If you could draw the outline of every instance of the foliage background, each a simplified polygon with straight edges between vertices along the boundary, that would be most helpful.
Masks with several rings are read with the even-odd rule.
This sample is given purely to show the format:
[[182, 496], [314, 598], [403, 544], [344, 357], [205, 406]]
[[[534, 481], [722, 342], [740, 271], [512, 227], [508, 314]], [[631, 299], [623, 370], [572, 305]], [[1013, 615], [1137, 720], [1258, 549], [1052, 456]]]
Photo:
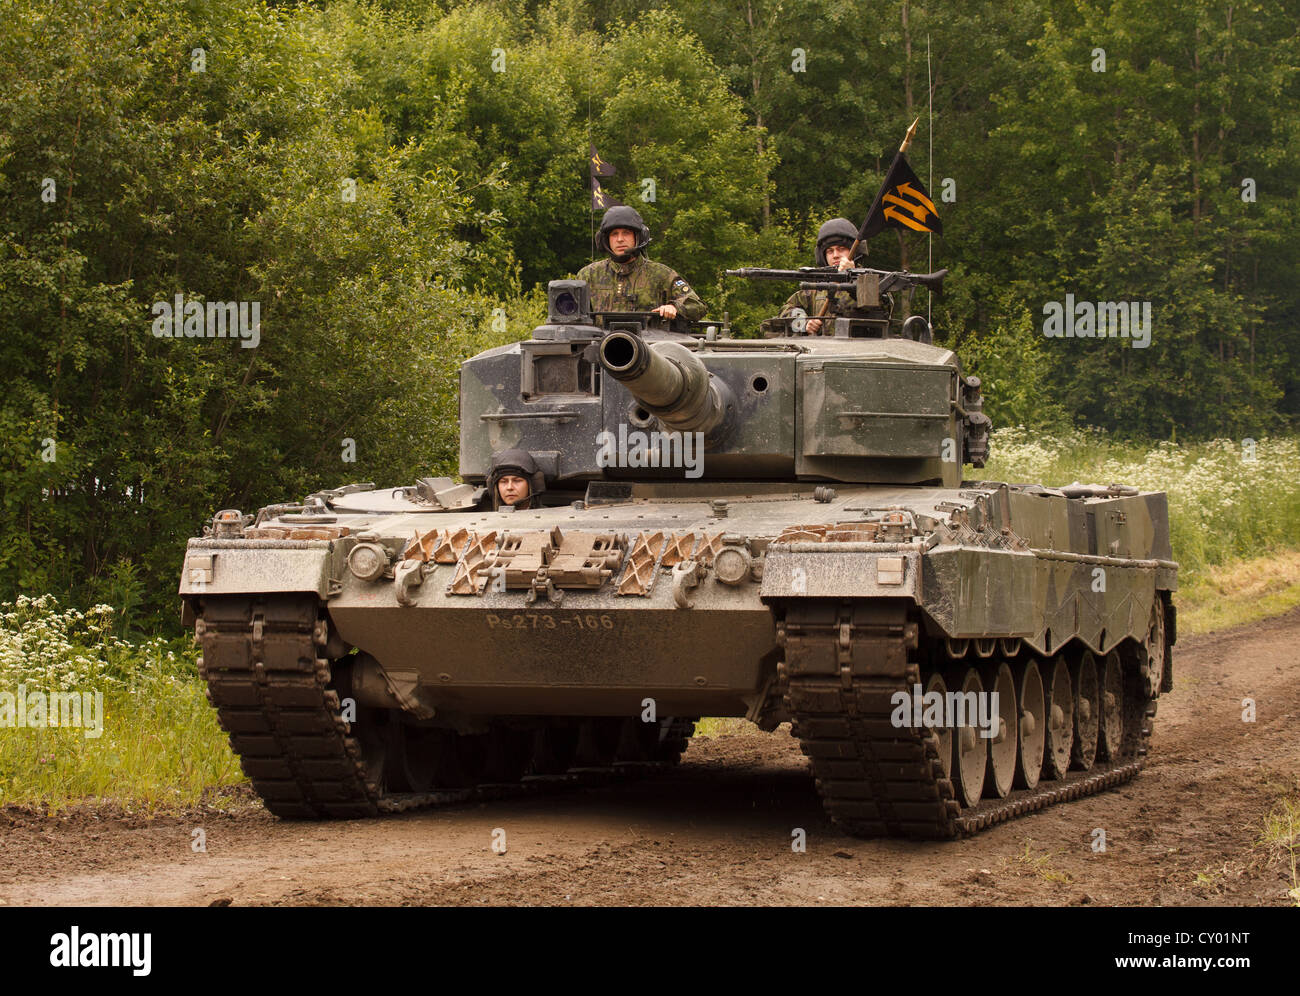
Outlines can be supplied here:
[[[1137, 441], [1262, 438], [1293, 428], [1300, 413], [1300, 302], [1293, 291], [1300, 235], [1299, 3], [1029, 0], [1026, 4], [728, 0], [264, 3], [253, 0], [4, 0], [0, 33], [0, 465], [0, 600], [53, 591], [78, 606], [106, 600], [124, 627], [174, 627], [174, 582], [184, 541], [218, 507], [252, 508], [347, 480], [400, 481], [455, 469], [457, 362], [481, 348], [522, 336], [542, 314], [541, 286], [592, 258], [584, 156], [590, 141], [619, 169], [606, 188], [642, 211], [656, 236], [651, 254], [675, 266], [742, 329], [772, 311], [786, 288], [723, 284], [726, 267], [805, 263], [819, 222], [836, 214], [860, 220], [909, 121], [923, 117], [909, 160], [937, 198], [949, 178], [957, 199], [940, 203], [945, 237], [875, 240], [872, 265], [950, 266], [949, 294], [933, 303], [934, 320], [985, 386], [994, 422], [1064, 439], [1085, 426]], [[153, 338], [150, 305], [180, 293], [192, 299], [261, 301], [262, 345]], [[1079, 300], [1151, 300], [1152, 346], [1042, 337], [1042, 306], [1071, 292]], [[932, 57], [933, 130], [927, 118], [927, 38]], [[641, 177], [655, 178], [656, 201], [641, 201]], [[355, 440], [356, 463], [343, 463], [343, 439]], [[357, 181], [355, 203], [340, 196], [345, 178]], [[191, 71], [194, 49], [205, 50], [205, 72]]]

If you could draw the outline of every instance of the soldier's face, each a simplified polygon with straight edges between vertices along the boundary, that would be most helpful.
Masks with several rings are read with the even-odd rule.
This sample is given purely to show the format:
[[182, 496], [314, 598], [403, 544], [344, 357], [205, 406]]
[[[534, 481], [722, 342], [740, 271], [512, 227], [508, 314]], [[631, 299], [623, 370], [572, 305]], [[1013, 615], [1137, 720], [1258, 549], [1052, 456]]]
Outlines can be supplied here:
[[505, 475], [498, 480], [498, 492], [500, 500], [505, 504], [513, 505], [528, 497], [530, 493], [530, 488], [528, 482], [525, 478], [513, 475]]
[[841, 245], [832, 245], [827, 248], [826, 253], [827, 265], [834, 267], [838, 267], [841, 262], [849, 258], [849, 247]]
[[615, 228], [609, 232], [609, 243], [612, 254], [617, 255], [624, 255], [631, 251], [636, 244], [636, 235], [631, 228]]

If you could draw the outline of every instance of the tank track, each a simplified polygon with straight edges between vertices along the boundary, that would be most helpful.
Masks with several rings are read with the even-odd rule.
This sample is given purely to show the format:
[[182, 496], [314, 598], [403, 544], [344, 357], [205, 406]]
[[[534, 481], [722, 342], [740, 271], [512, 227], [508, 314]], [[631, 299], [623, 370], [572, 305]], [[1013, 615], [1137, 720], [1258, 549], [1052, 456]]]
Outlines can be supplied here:
[[852, 835], [947, 839], [968, 835], [1060, 802], [1094, 794], [1131, 780], [1142, 770], [1155, 704], [1131, 677], [1125, 687], [1122, 740], [1118, 758], [1109, 763], [1098, 762], [1088, 771], [1069, 771], [1063, 779], [1040, 781], [1035, 789], [1014, 789], [1004, 798], [981, 799], [974, 807], [963, 806], [940, 757], [940, 739], [933, 730], [895, 726], [890, 719], [896, 708], [890, 699], [899, 691], [909, 692], [937, 667], [961, 665], [956, 661], [940, 661], [942, 643], [930, 648], [926, 670], [918, 660], [918, 625], [903, 609], [872, 604], [790, 603], [778, 625], [778, 637], [786, 655], [781, 667], [794, 734], [811, 763], [825, 808], [834, 821]]
[[198, 669], [207, 684], [208, 696], [255, 791], [274, 815], [291, 818], [358, 818], [480, 799], [496, 799], [605, 784], [667, 769], [678, 761], [694, 729], [694, 720], [676, 718], [662, 721], [656, 761], [617, 761], [604, 766], [587, 766], [555, 775], [529, 776], [513, 783], [487, 783], [423, 792], [387, 792], [381, 761], [343, 716], [339, 692], [332, 684], [331, 662], [319, 656], [328, 638], [328, 624], [314, 595], [204, 596], [198, 605], [195, 632], [203, 650]]

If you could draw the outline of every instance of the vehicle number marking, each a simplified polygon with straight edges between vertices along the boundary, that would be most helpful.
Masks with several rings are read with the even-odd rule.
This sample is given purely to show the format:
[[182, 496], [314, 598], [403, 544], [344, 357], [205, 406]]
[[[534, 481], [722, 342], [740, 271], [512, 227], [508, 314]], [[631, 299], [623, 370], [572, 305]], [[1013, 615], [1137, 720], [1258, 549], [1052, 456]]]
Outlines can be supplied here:
[[502, 614], [490, 613], [484, 615], [488, 628], [546, 630], [554, 630], [562, 627], [573, 630], [612, 630], [616, 628], [614, 619], [608, 614], [562, 614], [529, 612], [531, 613]]

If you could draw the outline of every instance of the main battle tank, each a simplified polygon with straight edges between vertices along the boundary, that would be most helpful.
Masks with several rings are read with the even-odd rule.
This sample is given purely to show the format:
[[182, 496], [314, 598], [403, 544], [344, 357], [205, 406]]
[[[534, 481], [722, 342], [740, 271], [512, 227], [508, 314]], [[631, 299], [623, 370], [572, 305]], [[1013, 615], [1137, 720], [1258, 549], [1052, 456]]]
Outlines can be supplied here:
[[[860, 317], [828, 319], [821, 336], [799, 335], [801, 318], [766, 323], [767, 338], [734, 338], [726, 324], [664, 324], [655, 314], [590, 314], [585, 283], [554, 281], [547, 322], [525, 340], [471, 357], [460, 370], [460, 482], [430, 477], [396, 489], [352, 484], [248, 515], [227, 508], [188, 547], [179, 591], [200, 643], [208, 693], [254, 787], [271, 811], [285, 817], [345, 817], [637, 774], [675, 763], [700, 716], [745, 717], [767, 731], [789, 721], [832, 819], [851, 834], [949, 838], [1132, 779], [1142, 767], [1158, 693], [1171, 689], [1177, 565], [1171, 561], [1166, 496], [1117, 485], [1056, 488], [964, 478], [963, 466], [983, 467], [990, 434], [979, 387], [920, 317], [896, 320], [890, 291], [942, 279], [899, 272], [741, 271], [856, 292]], [[533, 509], [498, 509], [485, 488], [494, 452], [525, 449], [546, 481]]]

